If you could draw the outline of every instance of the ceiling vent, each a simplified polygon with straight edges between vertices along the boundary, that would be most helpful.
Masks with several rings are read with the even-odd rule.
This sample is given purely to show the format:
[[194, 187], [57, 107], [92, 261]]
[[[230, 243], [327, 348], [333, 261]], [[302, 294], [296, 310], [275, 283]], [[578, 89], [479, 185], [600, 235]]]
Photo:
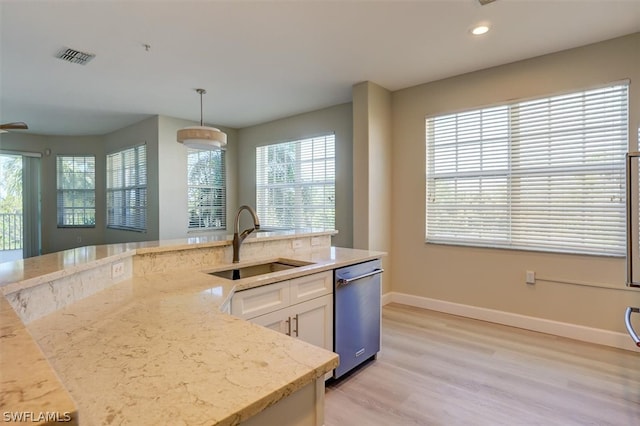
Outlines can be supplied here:
[[55, 56], [60, 59], [68, 62], [80, 64], [85, 65], [90, 61], [97, 55], [88, 53], [65, 47], [60, 50]]
[[478, 0], [480, 4], [481, 5], [483, 6], [493, 2], [497, 0]]

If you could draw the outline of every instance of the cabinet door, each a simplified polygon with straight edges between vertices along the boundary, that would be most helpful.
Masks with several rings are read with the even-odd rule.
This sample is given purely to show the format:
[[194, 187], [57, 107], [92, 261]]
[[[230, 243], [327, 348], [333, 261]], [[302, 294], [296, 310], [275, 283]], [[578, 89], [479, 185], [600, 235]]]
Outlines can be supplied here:
[[248, 321], [265, 327], [279, 332], [285, 334], [289, 334], [290, 309], [282, 309], [277, 311], [276, 311], [253, 318]]
[[290, 310], [292, 331], [291, 335], [314, 345], [333, 351], [333, 298], [331, 294], [321, 297], [292, 306]]
[[231, 309], [232, 315], [245, 319], [249, 319], [287, 307], [290, 302], [289, 281], [282, 281], [284, 282], [275, 283], [237, 292], [233, 295]]
[[291, 297], [290, 301], [292, 305], [309, 300], [332, 293], [333, 291], [333, 271], [325, 271], [327, 272], [318, 273], [290, 280], [290, 285]]

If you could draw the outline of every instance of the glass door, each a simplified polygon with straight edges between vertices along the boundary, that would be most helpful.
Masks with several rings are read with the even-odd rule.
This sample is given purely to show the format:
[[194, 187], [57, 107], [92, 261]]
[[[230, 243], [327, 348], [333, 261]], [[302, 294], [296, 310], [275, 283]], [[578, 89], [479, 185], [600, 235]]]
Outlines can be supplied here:
[[40, 157], [36, 154], [0, 152], [0, 263], [38, 255], [41, 253], [40, 198]]

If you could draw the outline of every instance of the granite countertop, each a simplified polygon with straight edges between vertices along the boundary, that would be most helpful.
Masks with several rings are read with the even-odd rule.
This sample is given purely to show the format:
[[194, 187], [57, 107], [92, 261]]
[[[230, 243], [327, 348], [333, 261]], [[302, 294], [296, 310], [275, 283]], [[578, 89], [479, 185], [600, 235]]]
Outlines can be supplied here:
[[[286, 257], [314, 264], [232, 282], [200, 271], [178, 271], [136, 276], [30, 323], [26, 326], [77, 405], [82, 424], [106, 424], [125, 421], [130, 424], [238, 424], [335, 368], [339, 359], [334, 353], [220, 312], [219, 308], [228, 302], [235, 291], [381, 257], [382, 253], [358, 250], [325, 247]], [[213, 270], [224, 269], [233, 265], [217, 265]]]

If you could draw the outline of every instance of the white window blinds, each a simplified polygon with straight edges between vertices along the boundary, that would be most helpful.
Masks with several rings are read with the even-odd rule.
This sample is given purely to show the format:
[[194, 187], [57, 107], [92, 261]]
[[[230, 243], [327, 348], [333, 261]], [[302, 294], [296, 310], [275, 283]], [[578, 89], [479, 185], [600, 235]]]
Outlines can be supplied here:
[[107, 227], [120, 229], [142, 231], [146, 231], [147, 183], [147, 172], [146, 145], [140, 145], [107, 155]]
[[95, 227], [95, 156], [58, 155], [56, 164], [57, 168], [57, 227]]
[[226, 229], [226, 189], [225, 150], [201, 150], [189, 149], [187, 154], [188, 210], [189, 214], [188, 223], [189, 229]]
[[426, 161], [427, 169], [426, 242], [458, 244], [606, 255], [623, 255], [625, 243], [624, 175], [628, 136], [628, 84], [621, 84], [607, 87], [426, 119]]
[[335, 136], [331, 134], [321, 136], [266, 146], [256, 147], [256, 185], [257, 211], [263, 228], [310, 228], [335, 229]]

